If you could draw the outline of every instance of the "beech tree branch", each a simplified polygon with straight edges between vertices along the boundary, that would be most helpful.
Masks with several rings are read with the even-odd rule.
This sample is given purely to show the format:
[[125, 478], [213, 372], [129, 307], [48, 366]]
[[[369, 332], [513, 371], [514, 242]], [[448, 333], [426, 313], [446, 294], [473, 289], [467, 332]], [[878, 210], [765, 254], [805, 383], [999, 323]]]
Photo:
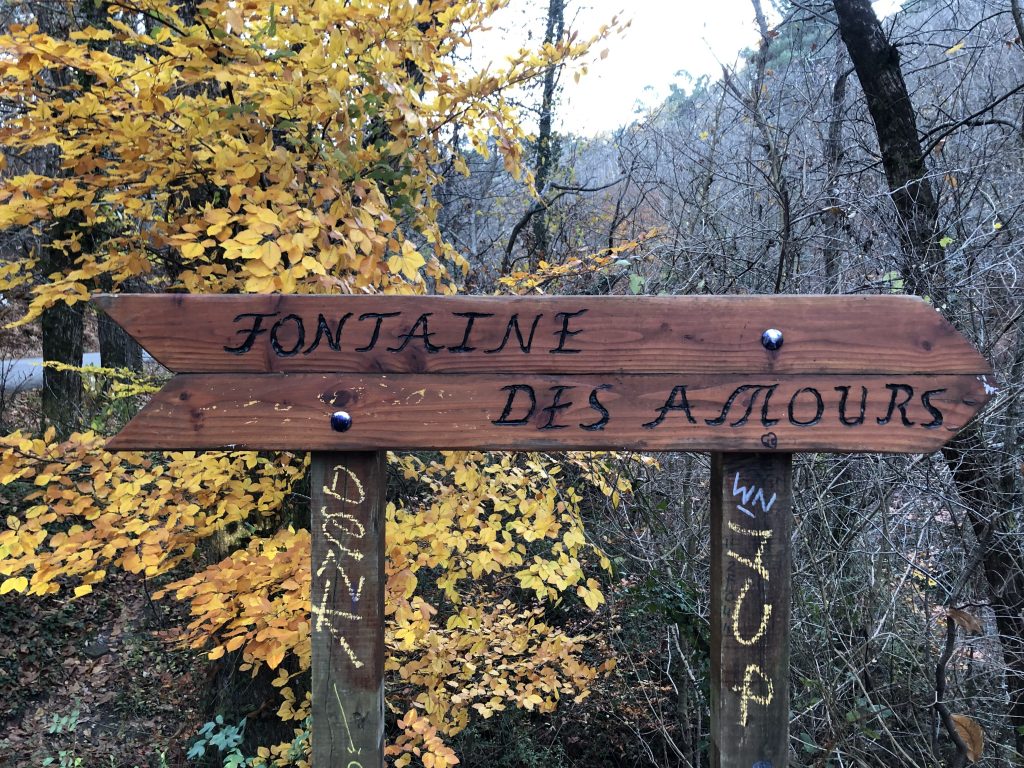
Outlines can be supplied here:
[[1012, 127], [1020, 132], [1020, 127], [1010, 121], [993, 118], [982, 121], [976, 122], [978, 118], [990, 111], [1013, 96], [1024, 91], [1024, 82], [984, 107], [960, 120], [938, 126], [924, 133], [923, 139], [938, 133], [937, 137], [931, 140], [922, 150], [925, 155], [930, 154], [942, 141], [961, 127], [966, 125], [985, 124], [1004, 124]]
[[511, 231], [505, 250], [499, 271], [499, 275], [506, 275], [514, 263], [511, 257], [512, 251], [519, 235], [535, 215], [546, 210], [557, 201], [567, 194], [599, 192], [616, 185], [623, 181], [627, 177], [623, 176], [613, 181], [596, 187], [568, 186], [552, 183], [549, 186], [560, 191], [557, 194], [546, 200], [542, 199], [534, 202], [526, 211]]
[[954, 764], [959, 766], [966, 764], [968, 757], [968, 748], [956, 727], [949, 709], [944, 701], [946, 685], [946, 667], [954, 652], [957, 633], [956, 621], [951, 617], [947, 616], [946, 623], [946, 642], [936, 666], [935, 675], [935, 701], [934, 706], [941, 719], [948, 734], [958, 750], [958, 757]]

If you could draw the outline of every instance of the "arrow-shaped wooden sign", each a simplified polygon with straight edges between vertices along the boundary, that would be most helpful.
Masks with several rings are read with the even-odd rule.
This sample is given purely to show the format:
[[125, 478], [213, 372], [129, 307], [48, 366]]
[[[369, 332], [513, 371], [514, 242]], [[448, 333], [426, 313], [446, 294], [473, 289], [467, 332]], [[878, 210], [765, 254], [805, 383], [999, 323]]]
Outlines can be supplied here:
[[910, 297], [546, 297], [508, 298], [123, 295], [98, 297], [97, 302], [175, 376], [109, 445], [113, 449], [247, 448], [313, 450], [311, 528], [313, 538], [312, 611], [313, 765], [383, 766], [384, 449], [620, 449], [718, 451], [712, 464], [711, 759], [715, 768], [752, 765], [785, 768], [788, 760], [788, 660], [792, 451], [923, 452], [939, 448], [977, 412], [994, 391], [989, 366], [929, 304]]
[[[990, 367], [952, 327], [923, 300], [901, 296], [813, 297], [470, 297], [121, 295], [97, 297], [97, 303], [175, 376], [109, 445], [113, 449], [182, 449], [225, 448], [334, 450], [371, 449], [582, 449], [926, 452], [939, 448], [981, 408], [992, 392]], [[350, 429], [339, 431], [331, 416], [340, 410], [350, 414]], [[777, 331], [781, 343], [762, 336]]]

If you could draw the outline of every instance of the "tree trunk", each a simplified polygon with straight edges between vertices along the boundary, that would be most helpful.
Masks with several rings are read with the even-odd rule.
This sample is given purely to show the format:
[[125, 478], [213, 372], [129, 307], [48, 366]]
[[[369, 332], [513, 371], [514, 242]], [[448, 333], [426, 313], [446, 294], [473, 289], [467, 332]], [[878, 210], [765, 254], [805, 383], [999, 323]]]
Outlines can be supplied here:
[[899, 226], [899, 237], [902, 247], [901, 273], [909, 293], [930, 297], [936, 307], [946, 305], [946, 284], [944, 254], [938, 243], [940, 236], [937, 229], [938, 205], [929, 180], [917, 128], [916, 117], [902, 73], [899, 52], [887, 39], [868, 0], [834, 0], [841, 36], [851, 57], [874, 123], [887, 179]]
[[[135, 371], [142, 371], [142, 348], [137, 342], [104, 312], [98, 311], [98, 335], [101, 366], [108, 368], [129, 368]], [[104, 291], [110, 291], [113, 287], [108, 277], [103, 283], [102, 287]], [[134, 287], [130, 281], [124, 286], [130, 291]]]
[[109, 368], [129, 368], [136, 371], [140, 371], [142, 367], [142, 351], [140, 346], [122, 329], [104, 313], [100, 312], [98, 316], [98, 332], [101, 361], [101, 366]]
[[[53, 426], [61, 439], [67, 437], [79, 424], [82, 407], [82, 381], [80, 372], [44, 367], [41, 397], [41, 411], [42, 427]], [[43, 363], [54, 362], [81, 368], [82, 363], [83, 343], [83, 304], [68, 305], [62, 302], [44, 311], [41, 317]], [[59, 242], [69, 237], [76, 223], [69, 217], [54, 222], [40, 241], [40, 274], [44, 276], [57, 272], [65, 272], [72, 267], [72, 258], [60, 248]], [[33, 9], [41, 31], [59, 39], [67, 38], [71, 22], [71, 7], [60, 4], [49, 6], [41, 4]], [[53, 147], [43, 149], [38, 160], [41, 174], [53, 177], [61, 175], [60, 157]], [[74, 75], [66, 68], [56, 68], [48, 72], [52, 87], [58, 90], [68, 87]]]
[[[544, 76], [534, 171], [535, 184], [538, 197], [543, 197], [558, 159], [559, 151], [558, 140], [552, 129], [552, 122], [557, 85], [558, 67], [552, 66], [547, 69]], [[533, 240], [530, 257], [530, 271], [536, 270], [538, 263], [541, 259], [548, 259], [550, 247], [546, 211], [542, 209], [533, 216], [532, 223]], [[564, 35], [564, 0], [549, 0], [549, 4], [544, 41], [546, 45], [556, 43]]]
[[[80, 372], [46, 367], [43, 372], [43, 382], [41, 412], [44, 426], [54, 426], [59, 438], [64, 439], [78, 426], [82, 408], [82, 381]], [[82, 303], [71, 306], [60, 303], [44, 312], [41, 319], [43, 356], [44, 362], [54, 362], [81, 367], [83, 350], [83, 320]]]
[[841, 239], [847, 216], [837, 192], [837, 187], [844, 154], [842, 129], [846, 110], [846, 85], [849, 73], [845, 57], [837, 56], [829, 122], [829, 131], [825, 146], [825, 155], [828, 173], [825, 219], [826, 241], [824, 248], [825, 280], [825, 290], [830, 293], [843, 293], [843, 275]]

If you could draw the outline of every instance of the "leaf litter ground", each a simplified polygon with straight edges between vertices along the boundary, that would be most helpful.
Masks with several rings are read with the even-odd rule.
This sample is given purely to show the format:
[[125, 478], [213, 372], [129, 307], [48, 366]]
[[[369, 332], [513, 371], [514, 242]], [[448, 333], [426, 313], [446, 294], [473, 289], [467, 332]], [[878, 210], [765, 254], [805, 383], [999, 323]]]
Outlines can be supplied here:
[[173, 602], [151, 605], [138, 577], [117, 573], [89, 596], [69, 602], [64, 594], [41, 599], [8, 594], [0, 602], [0, 687], [8, 693], [0, 702], [0, 768], [35, 768], [51, 757], [54, 765], [62, 765], [61, 752], [66, 754], [66, 765], [103, 768], [158, 768], [163, 753], [168, 768], [184, 766], [188, 739], [203, 721], [197, 691], [204, 689], [207, 664], [202, 656], [175, 647], [172, 627], [180, 623], [164, 614], [178, 606]]

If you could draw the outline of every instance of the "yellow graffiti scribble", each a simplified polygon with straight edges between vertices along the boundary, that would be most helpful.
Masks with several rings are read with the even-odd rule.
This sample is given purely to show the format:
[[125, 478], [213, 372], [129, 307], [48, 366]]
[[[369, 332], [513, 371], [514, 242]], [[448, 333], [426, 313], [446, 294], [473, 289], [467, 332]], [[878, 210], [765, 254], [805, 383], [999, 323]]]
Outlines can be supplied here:
[[315, 605], [311, 606], [311, 611], [317, 617], [316, 630], [322, 630], [326, 628], [331, 628], [331, 623], [326, 619], [329, 617], [337, 617], [349, 620], [357, 621], [362, 620], [360, 616], [350, 612], [335, 608], [328, 608], [327, 605], [330, 589], [330, 580], [326, 578], [324, 593], [321, 598], [319, 606]]
[[[344, 503], [356, 505], [360, 504], [364, 501], [366, 497], [364, 489], [359, 479], [353, 471], [341, 465], [334, 466], [332, 481], [327, 485], [322, 488], [324, 493]], [[338, 485], [339, 476], [341, 472], [344, 472], [354, 484], [358, 494], [358, 498], [354, 499], [344, 498], [334, 490]]]
[[735, 533], [756, 537], [762, 539], [753, 562], [731, 550], [726, 551], [727, 556], [734, 558], [737, 562], [746, 565], [754, 570], [766, 581], [770, 580], [769, 572], [763, 565], [763, 556], [768, 540], [773, 536], [773, 531], [769, 530], [745, 529], [729, 521], [728, 528]]
[[747, 579], [736, 600], [732, 614], [732, 627], [734, 639], [742, 645], [751, 646], [758, 642], [765, 635], [772, 613], [773, 606], [765, 603], [762, 608], [762, 617], [760, 627], [752, 638], [746, 639], [741, 636], [739, 626], [740, 615], [743, 601], [753, 584], [752, 580]]
[[[742, 686], [734, 686], [732, 690], [740, 694], [740, 725], [746, 728], [749, 712], [750, 701], [766, 707], [773, 701], [773, 684], [757, 664], [751, 664], [746, 667]], [[767, 690], [765, 696], [754, 694], [751, 689], [751, 685], [755, 671], [764, 682]]]
[[[338, 559], [343, 555], [347, 555], [357, 562], [363, 559], [363, 554], [344, 545], [338, 535], [333, 535], [328, 525], [333, 523], [340, 532], [357, 539], [364, 538], [367, 529], [357, 518], [343, 511], [330, 511], [325, 504], [320, 511], [322, 519], [321, 531], [324, 537], [333, 547], [328, 549], [325, 559], [316, 572], [319, 577], [323, 576], [329, 563], [333, 563], [343, 582], [350, 600], [354, 603], [359, 601], [366, 578], [361, 576], [354, 590], [351, 580]], [[338, 618], [350, 621], [361, 621], [360, 615], [329, 607], [327, 603], [331, 592], [331, 579], [324, 579], [323, 591], [319, 603], [312, 606], [312, 613], [315, 618], [315, 629], [319, 631], [328, 630], [341, 646], [357, 669], [364, 665], [345, 638], [333, 625], [332, 619]], [[343, 503], [357, 505], [365, 501], [365, 491], [357, 476], [346, 467], [338, 465], [334, 467], [330, 484], [322, 487], [323, 493]], [[345, 498], [335, 491], [342, 471], [354, 482], [359, 498], [355, 499]], [[351, 525], [347, 528], [342, 525], [343, 520]]]
[[333, 551], [328, 550], [323, 562], [316, 572], [317, 576], [322, 576], [327, 569], [328, 564], [333, 562], [335, 566], [335, 570], [341, 577], [344, 581], [350, 598], [353, 602], [360, 602], [362, 589], [365, 583], [365, 577], [361, 576], [354, 592], [352, 583], [347, 573], [341, 565], [337, 562]]
[[[348, 750], [349, 754], [361, 754], [362, 749], [356, 747], [353, 739], [340, 693], [335, 682], [332, 681], [332, 685], [348, 738], [349, 744]], [[354, 765], [361, 766], [357, 761], [352, 761], [348, 764], [350, 768]]]
[[[324, 536], [339, 552], [343, 552], [357, 561], [363, 559], [363, 554], [350, 549], [343, 544], [339, 538], [331, 534], [328, 528], [328, 523], [334, 523], [338, 529], [354, 538], [361, 539], [366, 535], [366, 528], [357, 518], [341, 510], [330, 511], [325, 504], [320, 511], [323, 520], [322, 531]], [[352, 471], [339, 465], [334, 467], [334, 473], [330, 484], [323, 486], [323, 493], [346, 504], [358, 505], [365, 500], [365, 493], [363, 487], [358, 478]], [[346, 499], [333, 490], [338, 487], [338, 480], [341, 472], [345, 472], [353, 482], [359, 495], [359, 499]], [[349, 523], [351, 528], [346, 529], [342, 527], [342, 521]]]
[[[365, 536], [365, 526], [356, 518], [344, 512], [338, 511], [328, 511], [326, 504], [321, 508], [320, 513], [323, 520], [321, 528], [324, 537], [339, 551], [359, 562], [365, 556], [360, 552], [349, 548], [341, 542], [339, 538], [331, 534], [328, 529], [328, 523], [335, 523], [339, 529], [349, 534], [352, 538], [360, 539]], [[345, 530], [338, 521], [350, 521], [359, 531]]]
[[359, 659], [352, 648], [343, 635], [334, 628], [333, 624], [329, 619], [335, 617], [357, 621], [362, 618], [357, 615], [327, 607], [327, 600], [330, 589], [330, 581], [326, 579], [324, 592], [319, 605], [314, 604], [310, 610], [316, 619], [315, 628], [318, 631], [328, 630], [341, 646], [352, 663], [357, 668], [361, 668], [364, 664]]

